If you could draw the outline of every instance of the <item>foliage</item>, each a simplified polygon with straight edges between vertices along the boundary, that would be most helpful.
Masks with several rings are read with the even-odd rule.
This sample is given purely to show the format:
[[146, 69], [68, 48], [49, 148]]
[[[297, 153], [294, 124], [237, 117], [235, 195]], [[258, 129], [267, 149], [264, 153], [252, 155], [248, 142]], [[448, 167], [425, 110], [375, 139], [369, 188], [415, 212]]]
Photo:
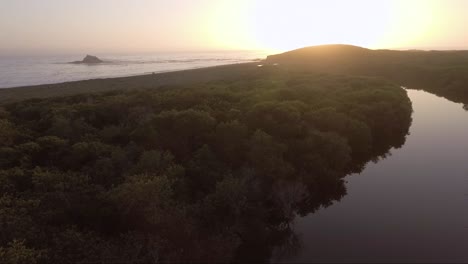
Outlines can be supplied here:
[[146, 90], [122, 91], [23, 101], [4, 105], [0, 119], [0, 260], [8, 263], [43, 262], [188, 262], [268, 261], [273, 249], [293, 237], [288, 226], [295, 214], [307, 214], [338, 199], [345, 193], [342, 179], [346, 174], [360, 169], [365, 162], [403, 143], [411, 121], [411, 104], [403, 89], [378, 79], [291, 72], [270, 68], [233, 81], [228, 80], [195, 85]]
[[36, 250], [28, 248], [24, 245], [24, 241], [13, 240], [12, 242], [8, 243], [7, 247], [0, 247], [0, 263], [11, 264], [18, 264], [27, 263], [34, 264], [39, 262], [43, 253], [43, 252]]
[[411, 50], [406, 51], [388, 50], [371, 50], [348, 45], [325, 45], [321, 46], [308, 47], [268, 57], [267, 64], [279, 63], [282, 67], [303, 72], [323, 72], [382, 77], [397, 84], [413, 89], [421, 89], [447, 98], [456, 102], [468, 103], [468, 51], [459, 50], [449, 51], [433, 51]]

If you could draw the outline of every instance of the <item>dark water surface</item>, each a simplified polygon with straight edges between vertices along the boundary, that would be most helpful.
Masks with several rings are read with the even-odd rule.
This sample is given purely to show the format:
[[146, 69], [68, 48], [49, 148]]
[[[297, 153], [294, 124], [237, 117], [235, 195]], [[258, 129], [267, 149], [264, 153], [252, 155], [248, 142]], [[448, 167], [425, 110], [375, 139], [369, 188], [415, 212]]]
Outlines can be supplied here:
[[393, 149], [390, 156], [375, 163], [369, 163], [361, 174], [347, 176], [347, 194], [340, 202], [305, 217], [296, 219], [294, 229], [300, 238], [302, 246], [294, 257], [285, 261], [290, 262], [468, 262], [468, 111], [464, 110], [464, 106], [422, 91], [408, 90], [408, 94], [413, 103], [413, 123], [405, 145], [400, 149]]

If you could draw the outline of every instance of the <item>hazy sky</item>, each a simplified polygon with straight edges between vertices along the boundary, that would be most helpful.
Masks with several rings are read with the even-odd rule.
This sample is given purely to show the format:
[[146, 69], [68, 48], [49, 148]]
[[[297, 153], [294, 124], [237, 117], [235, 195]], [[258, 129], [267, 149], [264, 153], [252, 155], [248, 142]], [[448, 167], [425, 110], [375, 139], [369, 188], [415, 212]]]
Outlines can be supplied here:
[[464, 48], [468, 49], [468, 30], [464, 30], [468, 23], [468, 0], [289, 0], [285, 1], [269, 0], [0, 0], [0, 54], [27, 53], [54, 53], [141, 52], [182, 50], [247, 49], [287, 50], [304, 46], [331, 43], [348, 43], [373, 48]]

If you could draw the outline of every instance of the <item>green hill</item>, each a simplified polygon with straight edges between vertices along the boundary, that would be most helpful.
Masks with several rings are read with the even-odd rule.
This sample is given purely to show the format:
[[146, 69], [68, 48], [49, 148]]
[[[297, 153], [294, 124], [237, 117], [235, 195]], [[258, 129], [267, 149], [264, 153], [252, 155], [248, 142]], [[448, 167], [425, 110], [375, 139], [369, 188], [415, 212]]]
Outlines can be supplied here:
[[269, 64], [274, 64], [291, 70], [334, 73], [383, 77], [395, 83], [409, 88], [425, 90], [458, 102], [468, 103], [468, 51], [430, 51], [410, 50], [406, 51], [386, 50], [373, 50], [347, 45], [324, 45], [303, 48], [275, 55], [269, 56], [266, 61]]

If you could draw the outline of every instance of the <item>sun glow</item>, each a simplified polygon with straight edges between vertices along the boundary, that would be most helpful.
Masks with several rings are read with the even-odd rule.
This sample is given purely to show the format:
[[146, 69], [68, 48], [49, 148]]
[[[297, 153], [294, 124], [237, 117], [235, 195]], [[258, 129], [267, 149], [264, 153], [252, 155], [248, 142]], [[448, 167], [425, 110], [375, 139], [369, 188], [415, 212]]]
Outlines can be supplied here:
[[241, 0], [237, 1], [220, 1], [211, 18], [211, 39], [227, 47], [248, 48], [258, 48], [277, 51], [288, 50], [305, 46], [335, 43], [343, 43], [357, 45], [372, 48], [394, 48], [415, 46], [418, 42], [427, 37], [435, 26], [432, 18], [437, 10], [436, 1], [430, 0], [356, 0], [352, 1], [342, 0], [329, 0], [325, 1], [313, 0], [296, 0], [286, 1], [264, 0], [256, 0], [250, 1]]

